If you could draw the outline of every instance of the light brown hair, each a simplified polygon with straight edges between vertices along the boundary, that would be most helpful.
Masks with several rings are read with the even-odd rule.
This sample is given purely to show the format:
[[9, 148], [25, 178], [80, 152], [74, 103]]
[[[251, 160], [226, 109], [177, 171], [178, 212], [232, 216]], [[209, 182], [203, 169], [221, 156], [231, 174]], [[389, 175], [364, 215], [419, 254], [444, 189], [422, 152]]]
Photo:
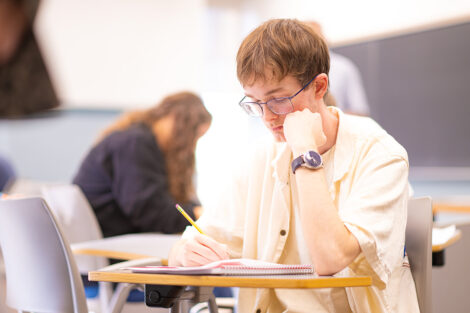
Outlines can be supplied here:
[[292, 75], [303, 85], [312, 79], [317, 74], [324, 73], [328, 75], [330, 64], [328, 48], [326, 42], [306, 24], [294, 19], [272, 19], [262, 24], [253, 31], [245, 38], [240, 47], [237, 54], [237, 76], [242, 85], [251, 85], [258, 80], [269, 80], [273, 79], [280, 81], [288, 75]]
[[165, 156], [166, 164], [170, 193], [174, 197], [177, 202], [185, 202], [192, 199], [194, 195], [193, 177], [195, 168], [195, 146], [197, 139], [199, 127], [211, 122], [212, 118], [210, 114], [205, 107], [200, 97], [190, 92], [180, 92], [166, 97], [157, 105], [147, 110], [130, 112], [123, 115], [113, 124], [103, 131], [100, 137], [101, 139], [116, 131], [124, 130], [137, 123], [141, 123], [145, 124], [150, 128], [159, 120], [164, 117], [172, 115], [174, 119], [173, 127], [167, 149], [163, 150]]

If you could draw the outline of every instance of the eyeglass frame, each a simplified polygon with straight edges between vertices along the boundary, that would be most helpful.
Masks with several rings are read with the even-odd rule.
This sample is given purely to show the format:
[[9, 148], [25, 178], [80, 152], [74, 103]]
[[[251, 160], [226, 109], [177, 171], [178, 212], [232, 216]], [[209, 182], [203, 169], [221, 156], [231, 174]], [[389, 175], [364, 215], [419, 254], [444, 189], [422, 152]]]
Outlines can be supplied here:
[[[247, 97], [246, 95], [240, 100], [239, 104], [246, 113], [251, 116], [256, 117], [261, 117], [264, 115], [264, 111], [262, 105], [263, 104], [265, 104], [268, 109], [274, 114], [279, 115], [283, 115], [288, 114], [292, 112], [294, 108], [292, 101], [292, 99], [298, 95], [300, 93], [306, 88], [317, 78], [319, 74], [317, 74], [298, 91], [292, 96], [288, 97], [284, 97], [274, 98], [269, 100], [265, 102], [244, 102], [243, 100]], [[273, 111], [273, 109], [267, 104], [271, 101], [275, 101], [286, 100], [284, 99], [288, 99], [291, 105], [291, 111], [284, 113], [277, 113]], [[262, 115], [253, 115], [248, 112], [243, 105], [243, 103], [256, 104], [260, 107]]]

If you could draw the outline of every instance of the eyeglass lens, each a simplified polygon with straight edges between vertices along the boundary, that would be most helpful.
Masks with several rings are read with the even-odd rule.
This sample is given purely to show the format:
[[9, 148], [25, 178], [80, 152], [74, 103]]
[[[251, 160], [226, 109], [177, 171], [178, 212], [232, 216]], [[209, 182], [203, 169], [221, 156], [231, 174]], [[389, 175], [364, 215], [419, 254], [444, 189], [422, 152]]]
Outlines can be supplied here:
[[[293, 108], [291, 101], [287, 98], [283, 98], [281, 99], [274, 99], [270, 100], [265, 104], [270, 111], [276, 114], [286, 114], [292, 112]], [[246, 113], [252, 116], [263, 116], [263, 110], [262, 105], [255, 102], [242, 102], [241, 104]]]

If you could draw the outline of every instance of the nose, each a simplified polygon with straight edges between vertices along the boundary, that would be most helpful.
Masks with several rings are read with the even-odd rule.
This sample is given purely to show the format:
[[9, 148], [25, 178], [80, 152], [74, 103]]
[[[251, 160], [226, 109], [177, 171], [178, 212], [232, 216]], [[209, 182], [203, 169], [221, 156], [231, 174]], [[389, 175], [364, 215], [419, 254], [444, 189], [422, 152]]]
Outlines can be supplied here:
[[274, 120], [278, 117], [278, 115], [272, 112], [266, 105], [267, 104], [263, 104], [263, 114], [262, 118], [267, 122]]

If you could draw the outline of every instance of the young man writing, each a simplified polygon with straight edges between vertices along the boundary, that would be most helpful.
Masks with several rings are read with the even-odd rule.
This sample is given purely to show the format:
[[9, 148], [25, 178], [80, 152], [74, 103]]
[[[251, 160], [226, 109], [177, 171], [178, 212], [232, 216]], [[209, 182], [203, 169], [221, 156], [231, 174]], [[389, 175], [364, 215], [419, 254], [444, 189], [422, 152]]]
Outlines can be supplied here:
[[217, 260], [232, 257], [250, 258], [286, 264], [311, 263], [318, 274], [343, 276], [366, 275], [372, 276], [373, 286], [365, 288], [344, 288], [304, 290], [270, 289], [249, 290], [241, 289], [239, 297], [239, 312], [419, 312], [416, 293], [407, 259], [403, 256], [408, 196], [408, 163], [406, 151], [389, 135], [371, 119], [346, 115], [336, 108], [326, 107], [323, 100], [328, 91], [329, 54], [326, 43], [308, 26], [295, 20], [270, 20], [257, 28], [243, 40], [237, 56], [237, 74], [246, 94], [240, 104], [249, 115], [260, 116], [276, 140], [262, 155], [253, 160], [247, 176], [235, 180], [232, 192], [216, 209], [207, 209], [198, 223], [207, 236], [199, 235], [190, 228], [185, 232], [184, 239], [173, 248], [169, 264], [187, 266], [200, 265]]

